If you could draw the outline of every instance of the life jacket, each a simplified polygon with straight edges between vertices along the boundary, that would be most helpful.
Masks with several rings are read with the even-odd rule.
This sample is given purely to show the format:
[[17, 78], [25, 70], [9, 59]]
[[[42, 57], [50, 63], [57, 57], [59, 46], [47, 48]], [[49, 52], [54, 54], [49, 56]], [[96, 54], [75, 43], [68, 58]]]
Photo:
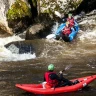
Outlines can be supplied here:
[[44, 77], [47, 83], [46, 82], [47, 86], [50, 86], [51, 88], [54, 87], [58, 85], [58, 80], [54, 79], [53, 81], [50, 77], [51, 74], [57, 74], [54, 72], [46, 72], [44, 75]]
[[71, 18], [67, 18], [67, 20], [70, 24], [70, 27], [73, 27], [75, 23], [74, 22], [74, 18], [73, 17]]
[[66, 26], [65, 26], [63, 30], [62, 29], [62, 33], [65, 35], [68, 35], [68, 37], [71, 32], [71, 28]]

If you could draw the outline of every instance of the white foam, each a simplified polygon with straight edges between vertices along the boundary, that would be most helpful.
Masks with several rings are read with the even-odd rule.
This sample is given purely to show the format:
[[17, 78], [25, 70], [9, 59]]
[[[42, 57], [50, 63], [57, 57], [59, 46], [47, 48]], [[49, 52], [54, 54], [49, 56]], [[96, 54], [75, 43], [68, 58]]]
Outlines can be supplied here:
[[83, 41], [87, 39], [92, 41], [96, 41], [96, 29], [92, 31], [89, 31], [88, 33], [88, 31], [84, 33], [85, 32], [82, 33], [80, 37], [77, 37], [82, 41]]
[[12, 54], [10, 51], [10, 54], [2, 54], [1, 53], [2, 57], [0, 55], [0, 61], [19, 61], [23, 60], [32, 59], [36, 58], [36, 57], [35, 53], [31, 54], [31, 53], [24, 54], [26, 53], [22, 54]]
[[94, 24], [96, 25], [96, 21], [92, 19], [88, 20], [85, 20], [79, 23], [79, 25], [86, 24], [91, 24], [89, 25]]
[[11, 42], [16, 41], [22, 41], [25, 39], [22, 39], [18, 36], [14, 36], [16, 35], [4, 38], [0, 38], [0, 61], [18, 61], [23, 60], [32, 59], [36, 58], [36, 57], [35, 53], [31, 54], [32, 53], [27, 53], [25, 54], [26, 53], [22, 54], [15, 54], [14, 52], [14, 54], [9, 50], [4, 47], [4, 45], [5, 45]]
[[9, 43], [13, 41], [23, 41], [25, 39], [22, 39], [18, 36], [14, 35], [9, 37], [4, 38], [0, 38], [0, 46], [4, 46], [4, 45]]
[[56, 22], [55, 23], [53, 26], [51, 30], [51, 32], [55, 34], [56, 30], [57, 31], [59, 24], [60, 23]]
[[35, 53], [31, 54], [32, 53], [28, 53], [24, 54], [26, 53], [22, 54], [14, 54], [9, 50], [4, 47], [0, 48], [0, 61], [18, 61], [23, 60], [32, 59], [36, 58], [36, 57]]

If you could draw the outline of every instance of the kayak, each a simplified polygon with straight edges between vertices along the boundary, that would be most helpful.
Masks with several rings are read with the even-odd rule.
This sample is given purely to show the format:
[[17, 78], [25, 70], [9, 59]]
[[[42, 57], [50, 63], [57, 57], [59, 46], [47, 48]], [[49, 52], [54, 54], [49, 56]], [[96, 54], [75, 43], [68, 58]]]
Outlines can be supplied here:
[[28, 92], [36, 94], [44, 94], [42, 95], [49, 94], [56, 94], [68, 92], [72, 92], [77, 91], [88, 85], [90, 83], [96, 79], [96, 75], [91, 75], [93, 76], [88, 76], [80, 78], [77, 78], [70, 81], [74, 81], [77, 80], [80, 82], [74, 85], [61, 87], [47, 89], [43, 88], [43, 85], [41, 84], [17, 84], [15, 85], [16, 87]]
[[[77, 34], [79, 30], [79, 26], [77, 22], [75, 20], [75, 24], [73, 28], [70, 29], [72, 30], [71, 33], [70, 32], [69, 37], [68, 35], [66, 39], [66, 37], [64, 38], [65, 37], [61, 38], [65, 41], [69, 41], [69, 42], [73, 40]], [[57, 41], [59, 37], [62, 37], [62, 31], [66, 25], [65, 23], [62, 23], [58, 28], [55, 34]]]
[[65, 23], [62, 23], [58, 28], [55, 33], [50, 34], [47, 36], [45, 37], [48, 39], [54, 39], [59, 40], [61, 37], [64, 41], [69, 42], [71, 42], [76, 36], [79, 30], [79, 26], [77, 22], [75, 20], [75, 23], [74, 28], [71, 28], [72, 31], [71, 32], [69, 35], [70, 36], [64, 37], [62, 35], [62, 31], [66, 25]]

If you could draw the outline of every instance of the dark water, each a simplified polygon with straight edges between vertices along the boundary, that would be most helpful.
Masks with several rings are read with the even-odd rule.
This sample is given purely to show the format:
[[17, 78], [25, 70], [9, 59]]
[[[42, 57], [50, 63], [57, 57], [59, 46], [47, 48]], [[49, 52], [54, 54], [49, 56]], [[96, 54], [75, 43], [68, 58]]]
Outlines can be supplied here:
[[[19, 44], [23, 45], [27, 45], [24, 48], [28, 45], [28, 46], [31, 45], [34, 47], [37, 58], [33, 59], [22, 61], [5, 61], [0, 62], [0, 96], [96, 96], [96, 81], [90, 83], [89, 87], [83, 90], [81, 90], [77, 92], [70, 93], [66, 93], [54, 95], [36, 95], [27, 93], [15, 87], [15, 84], [18, 83], [41, 83], [43, 80], [43, 75], [46, 70], [47, 72], [47, 66], [51, 63], [53, 63], [55, 66], [55, 70], [57, 73], [61, 70], [63, 70], [66, 66], [71, 65], [72, 65], [72, 67], [64, 73], [65, 78], [71, 79], [85, 76], [92, 75], [96, 74], [96, 36], [94, 35], [96, 32], [96, 31], [90, 33], [90, 31], [86, 32], [79, 32], [77, 36], [73, 41], [69, 43], [67, 41], [67, 43], [61, 40], [62, 41], [57, 41], [51, 40], [41, 39], [29, 41], [25, 41], [19, 42]], [[13, 44], [17, 44], [18, 45], [18, 42], [16, 42]], [[30, 49], [26, 51], [28, 51], [31, 49], [29, 48]], [[19, 54], [18, 57], [19, 59]], [[22, 57], [23, 59], [23, 56]]]
[[[91, 42], [91, 47], [86, 41], [86, 44], [84, 44], [78, 40], [71, 43], [65, 43], [61, 41], [55, 42], [51, 42], [43, 40], [34, 40], [36, 41], [26, 41], [28, 44], [28, 42], [33, 44], [37, 49], [36, 48], [37, 57], [36, 59], [32, 59], [23, 61], [20, 61], [0, 62], [0, 96], [95, 96], [96, 94], [96, 81], [90, 83], [89, 87], [84, 90], [83, 90], [76, 92], [70, 93], [66, 93], [54, 95], [36, 95], [24, 92], [24, 91], [17, 88], [15, 86], [16, 83], [41, 83], [43, 80], [43, 75], [44, 73], [47, 69], [48, 64], [52, 63], [55, 65], [55, 69], [57, 73], [61, 70], [63, 70], [66, 66], [71, 64], [72, 66], [69, 70], [65, 71], [65, 78], [71, 79], [80, 77], [85, 76], [92, 75], [96, 74], [96, 53], [94, 53], [95, 51], [96, 45], [92, 43]], [[39, 41], [39, 43], [37, 42]]]
[[[41, 59], [33, 60], [15, 62], [11, 62], [1, 63], [0, 66], [1, 66], [0, 69], [0, 96], [43, 96], [41, 95], [35, 95], [27, 93], [21, 90], [16, 88], [15, 85], [17, 83], [41, 83], [43, 80], [43, 76], [44, 72], [48, 69], [46, 68], [49, 63], [46, 62], [46, 59], [43, 58], [41, 61]], [[70, 63], [72, 64], [72, 67], [64, 73], [66, 78], [70, 79], [79, 77], [84, 76], [96, 74], [96, 69], [93, 67], [96, 67], [95, 62], [96, 64], [96, 61], [92, 62], [91, 62], [85, 58], [86, 59], [82, 58], [85, 59], [81, 62], [77, 62], [80, 60], [76, 60], [75, 63]], [[48, 96], [95, 96], [96, 94], [96, 81], [92, 82], [89, 86], [90, 86], [90, 88], [86, 88], [86, 90], [76, 92], [72, 93], [68, 93], [64, 94], [66, 93], [55, 95], [45, 95]], [[53, 64], [56, 66], [56, 72], [58, 72], [60, 70], [65, 68], [69, 63], [67, 62], [62, 61], [58, 61]], [[92, 65], [90, 66], [86, 65], [88, 64]], [[71, 62], [71, 60], [69, 61]]]

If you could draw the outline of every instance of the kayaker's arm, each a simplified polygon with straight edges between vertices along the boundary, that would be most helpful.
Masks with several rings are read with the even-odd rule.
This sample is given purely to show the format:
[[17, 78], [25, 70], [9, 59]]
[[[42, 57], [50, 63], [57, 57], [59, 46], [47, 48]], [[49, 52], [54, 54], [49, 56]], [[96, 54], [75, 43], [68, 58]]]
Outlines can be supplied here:
[[46, 81], [45, 77], [45, 73], [44, 76], [44, 81]]
[[67, 18], [63, 17], [62, 19], [61, 17], [61, 20], [64, 24], [67, 20]]

